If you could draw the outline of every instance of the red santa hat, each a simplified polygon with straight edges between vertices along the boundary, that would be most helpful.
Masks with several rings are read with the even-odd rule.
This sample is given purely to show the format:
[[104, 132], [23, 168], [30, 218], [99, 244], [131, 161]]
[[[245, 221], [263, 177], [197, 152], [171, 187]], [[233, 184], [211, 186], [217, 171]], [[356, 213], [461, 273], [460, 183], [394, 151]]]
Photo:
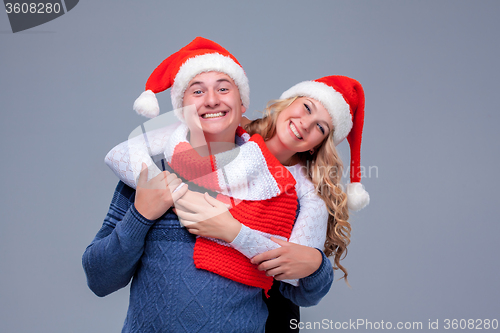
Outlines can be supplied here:
[[242, 67], [236, 58], [220, 45], [210, 40], [200, 37], [196, 37], [193, 41], [176, 52], [163, 61], [153, 72], [147, 81], [145, 90], [134, 103], [133, 109], [139, 114], [151, 118], [156, 117], [159, 113], [159, 106], [155, 94], [171, 88], [171, 98], [175, 113], [180, 120], [184, 120], [182, 109], [183, 96], [189, 82], [198, 74], [211, 71], [220, 72], [228, 75], [234, 82], [239, 89], [241, 100], [244, 106], [248, 109], [249, 103], [249, 96], [250, 92], [248, 79]]
[[281, 99], [291, 98], [297, 96], [303, 96], [312, 98], [322, 103], [331, 116], [334, 129], [333, 139], [336, 146], [346, 138], [349, 143], [351, 152], [350, 175], [351, 182], [347, 185], [348, 205], [349, 209], [356, 211], [363, 208], [368, 204], [370, 199], [368, 193], [360, 182], [361, 177], [360, 156], [361, 143], [364, 119], [364, 114], [365, 100], [363, 88], [359, 82], [348, 77], [342, 76], [328, 76], [312, 81], [305, 81], [297, 84], [286, 91], [282, 94]]

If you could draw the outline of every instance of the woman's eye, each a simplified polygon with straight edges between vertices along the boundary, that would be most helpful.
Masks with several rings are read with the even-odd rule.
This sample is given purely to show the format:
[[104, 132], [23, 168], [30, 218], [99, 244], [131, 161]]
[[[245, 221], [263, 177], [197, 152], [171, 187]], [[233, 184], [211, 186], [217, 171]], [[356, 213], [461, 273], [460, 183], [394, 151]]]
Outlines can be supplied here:
[[304, 105], [306, 109], [308, 112], [309, 113], [311, 113], [311, 110], [308, 105], [304, 103]]
[[325, 132], [325, 131], [323, 127], [319, 124], [318, 123], [318, 127], [324, 136]]

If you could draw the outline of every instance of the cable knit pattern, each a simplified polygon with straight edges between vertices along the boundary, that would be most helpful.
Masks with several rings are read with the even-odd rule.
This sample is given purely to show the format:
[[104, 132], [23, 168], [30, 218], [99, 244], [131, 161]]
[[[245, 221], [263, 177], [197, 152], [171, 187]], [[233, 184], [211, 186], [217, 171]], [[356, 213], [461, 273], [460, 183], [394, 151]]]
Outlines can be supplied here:
[[107, 216], [102, 227], [85, 252], [82, 259], [89, 286], [97, 295], [104, 296], [126, 286], [133, 277], [130, 293], [130, 304], [122, 332], [184, 332], [188, 333], [197, 332], [263, 332], [268, 311], [262, 299], [261, 289], [241, 284], [204, 270], [196, 269], [192, 259], [195, 237], [180, 226], [175, 214], [170, 210], [156, 221], [150, 221], [141, 216], [133, 205], [135, 193], [131, 188], [120, 182], [117, 187]]

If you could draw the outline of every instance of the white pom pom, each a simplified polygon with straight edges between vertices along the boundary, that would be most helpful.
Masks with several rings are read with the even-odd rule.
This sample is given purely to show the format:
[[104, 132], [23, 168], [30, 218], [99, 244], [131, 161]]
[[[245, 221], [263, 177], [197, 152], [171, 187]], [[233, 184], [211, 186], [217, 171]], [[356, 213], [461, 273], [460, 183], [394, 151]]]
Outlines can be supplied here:
[[348, 208], [353, 211], [357, 211], [367, 206], [370, 200], [368, 192], [364, 188], [362, 184], [358, 182], [354, 183], [347, 184], [347, 191], [346, 191], [348, 198]]
[[145, 116], [149, 118], [153, 118], [159, 115], [159, 107], [157, 99], [155, 95], [151, 90], [147, 90], [142, 93], [134, 102], [133, 109], [140, 115]]

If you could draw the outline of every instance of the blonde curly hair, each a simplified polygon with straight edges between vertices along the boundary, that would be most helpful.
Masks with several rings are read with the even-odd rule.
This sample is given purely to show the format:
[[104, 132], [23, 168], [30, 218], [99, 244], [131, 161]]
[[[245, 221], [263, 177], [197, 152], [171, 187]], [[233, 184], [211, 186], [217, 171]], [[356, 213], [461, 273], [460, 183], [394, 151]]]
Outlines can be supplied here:
[[[341, 180], [343, 167], [343, 163], [339, 157], [333, 141], [333, 131], [330, 131], [327, 137], [314, 149], [314, 153], [310, 155], [309, 151], [297, 153], [295, 155], [303, 165], [307, 166], [306, 176], [314, 185], [318, 194], [324, 201], [329, 214], [328, 220], [327, 233], [324, 252], [326, 256], [333, 256], [334, 260], [334, 269], [340, 269], [344, 274], [343, 278], [347, 283], [347, 270], [340, 264], [340, 260], [344, 259], [347, 254], [347, 247], [350, 242], [351, 226], [348, 221], [349, 215], [347, 204], [347, 194], [342, 190]], [[265, 141], [271, 139], [276, 133], [276, 126], [278, 115], [299, 97], [294, 97], [288, 99], [274, 100], [269, 103], [264, 111], [263, 118], [252, 121], [244, 126], [245, 130], [251, 135], [258, 133], [263, 137]]]

